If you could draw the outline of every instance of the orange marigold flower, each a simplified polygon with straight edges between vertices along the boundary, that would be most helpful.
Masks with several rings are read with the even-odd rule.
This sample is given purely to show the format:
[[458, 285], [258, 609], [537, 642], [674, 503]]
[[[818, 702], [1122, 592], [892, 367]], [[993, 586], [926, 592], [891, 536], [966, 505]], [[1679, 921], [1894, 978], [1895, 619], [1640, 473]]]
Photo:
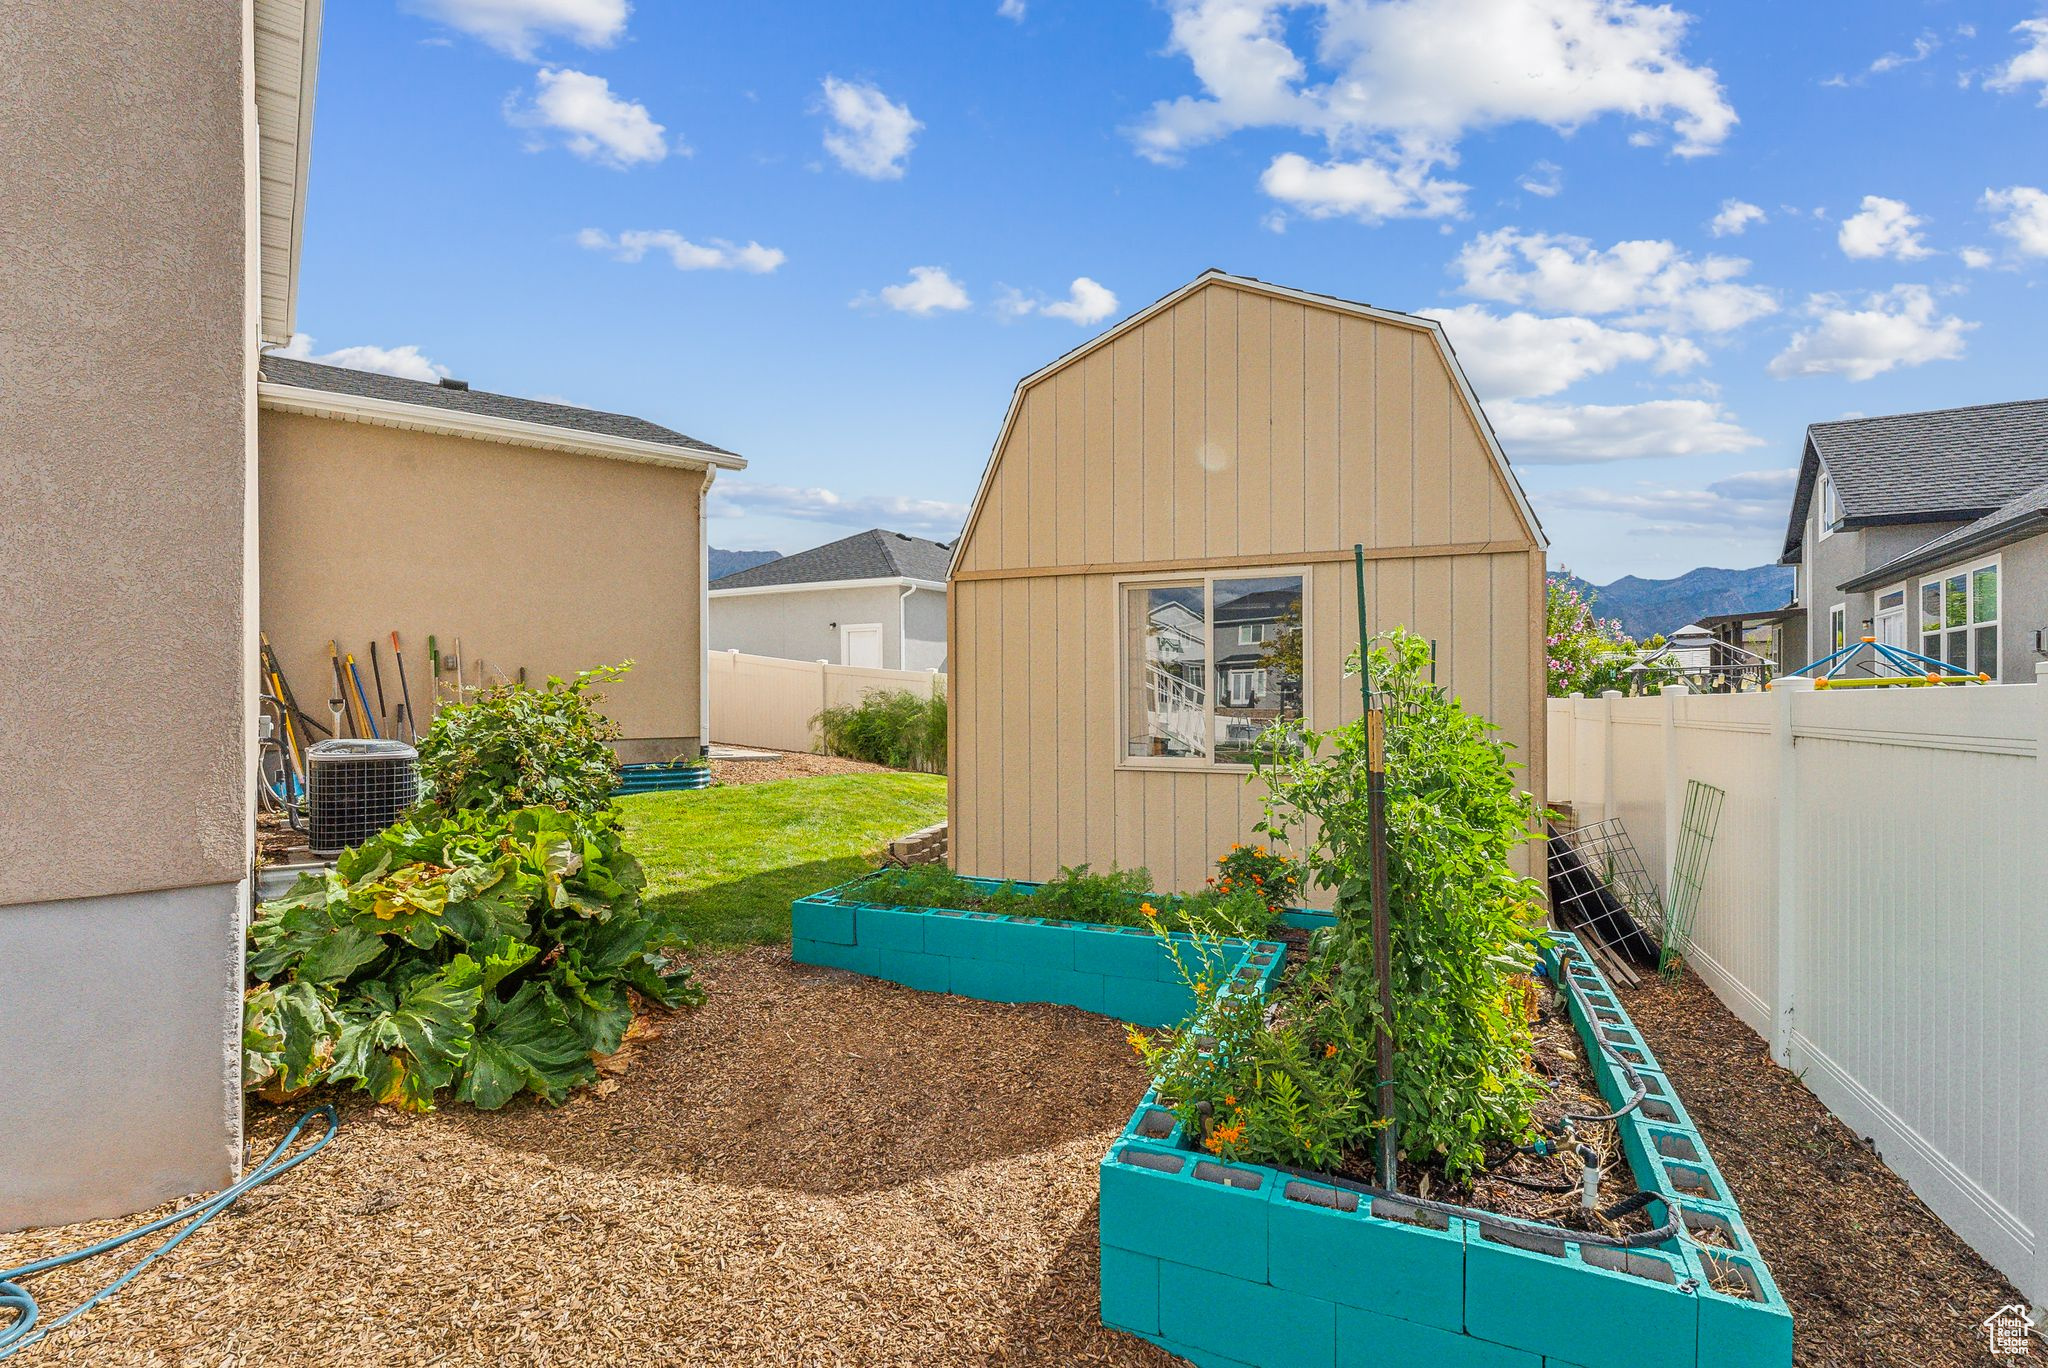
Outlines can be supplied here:
[[1225, 1105], [1236, 1106], [1237, 1100], [1234, 1094], [1226, 1094], [1224, 1099]]
[[1337, 1052], [1337, 1047], [1335, 1043], [1326, 1044], [1324, 1053], [1326, 1058], [1333, 1057]]
[[1211, 1135], [1204, 1143], [1204, 1147], [1213, 1154], [1220, 1154], [1223, 1143], [1220, 1133]]

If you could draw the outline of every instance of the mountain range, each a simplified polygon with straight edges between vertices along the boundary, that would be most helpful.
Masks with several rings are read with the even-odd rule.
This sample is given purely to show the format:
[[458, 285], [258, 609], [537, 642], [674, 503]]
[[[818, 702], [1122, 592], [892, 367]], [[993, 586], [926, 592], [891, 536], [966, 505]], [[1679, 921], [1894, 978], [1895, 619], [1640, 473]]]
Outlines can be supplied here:
[[726, 550], [713, 547], [707, 548], [708, 574], [710, 579], [715, 580], [723, 576], [780, 558], [780, 553], [770, 550]]
[[1665, 634], [1707, 616], [1738, 611], [1761, 611], [1785, 606], [1793, 594], [1794, 570], [1791, 566], [1765, 565], [1739, 570], [1703, 566], [1670, 579], [1648, 579], [1629, 575], [1603, 586], [1592, 585], [1563, 570], [1556, 573], [1591, 599], [1597, 616], [1618, 619], [1629, 636], [1640, 640], [1656, 634]]

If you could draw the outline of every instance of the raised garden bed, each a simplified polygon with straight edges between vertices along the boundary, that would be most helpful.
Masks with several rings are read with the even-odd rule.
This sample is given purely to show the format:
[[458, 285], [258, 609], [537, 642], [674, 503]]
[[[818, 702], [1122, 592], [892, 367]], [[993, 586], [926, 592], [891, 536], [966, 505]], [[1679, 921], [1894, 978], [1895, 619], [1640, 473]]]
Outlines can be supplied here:
[[[798, 962], [850, 970], [925, 991], [948, 992], [985, 1001], [1066, 1005], [1146, 1027], [1179, 1026], [1196, 1007], [1172, 953], [1190, 954], [1193, 938], [1177, 933], [1163, 938], [1144, 928], [1109, 926], [945, 908], [904, 908], [863, 902], [857, 880], [792, 903], [792, 957]], [[1224, 941], [1231, 978], [1262, 992], [1279, 977], [1286, 949], [1276, 941]], [[1291, 912], [1283, 919], [1296, 926], [1313, 926], [1329, 920], [1314, 912]], [[1002, 886], [991, 880], [968, 880], [987, 893]], [[1028, 895], [1037, 885], [1010, 884]]]
[[699, 761], [629, 764], [621, 766], [618, 786], [613, 791], [614, 796], [653, 792], [704, 789], [712, 786], [713, 776], [708, 762]]
[[1679, 1213], [1688, 1233], [1652, 1248], [1619, 1249], [1500, 1221], [1447, 1215], [1396, 1197], [1375, 1196], [1264, 1166], [1211, 1160], [1180, 1133], [1174, 1115], [1148, 1094], [1101, 1168], [1102, 1311], [1105, 1324], [1141, 1336], [1203, 1365], [1312, 1368], [1407, 1362], [1497, 1368], [1772, 1368], [1792, 1362], [1792, 1320], [1704, 1143], [1607, 984], [1570, 936], [1561, 936], [1542, 964], [1551, 978], [1567, 960], [1593, 1015], [1572, 1004], [1572, 1017], [1608, 1101], [1618, 1106], [1629, 1094], [1624, 1074], [1597, 1046], [1601, 1036], [1630, 1059], [1650, 1092], [1642, 1105], [1617, 1125], [1639, 1189], [1657, 1194]]

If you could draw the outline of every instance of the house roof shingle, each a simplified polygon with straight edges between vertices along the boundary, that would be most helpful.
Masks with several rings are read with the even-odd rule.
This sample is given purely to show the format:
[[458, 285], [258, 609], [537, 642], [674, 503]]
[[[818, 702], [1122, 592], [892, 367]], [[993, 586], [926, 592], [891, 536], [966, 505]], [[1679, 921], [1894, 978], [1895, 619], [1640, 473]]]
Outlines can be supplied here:
[[2044, 483], [1978, 519], [1942, 535], [1842, 585], [1851, 593], [1892, 583], [1912, 574], [1941, 567], [1949, 562], [1974, 553], [1991, 550], [2028, 537], [2048, 533], [2048, 483]]
[[679, 450], [731, 457], [736, 454], [638, 417], [420, 381], [268, 354], [260, 359], [261, 378], [273, 384], [522, 422], [673, 447]]
[[2048, 398], [1810, 424], [1786, 536], [1784, 561], [1796, 561], [1820, 463], [1825, 463], [1840, 499], [1845, 527], [1978, 518], [2022, 496], [2048, 480]]
[[877, 579], [912, 579], [943, 583], [947, 577], [952, 550], [945, 544], [882, 529], [871, 530], [721, 577], [710, 584], [713, 589], [778, 587], [846, 580]]

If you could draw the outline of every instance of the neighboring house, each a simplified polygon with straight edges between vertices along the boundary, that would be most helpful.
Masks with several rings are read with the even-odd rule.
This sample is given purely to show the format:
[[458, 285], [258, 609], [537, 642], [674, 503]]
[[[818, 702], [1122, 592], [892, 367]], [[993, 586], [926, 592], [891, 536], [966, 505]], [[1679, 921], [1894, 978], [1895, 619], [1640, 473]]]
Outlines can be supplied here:
[[[363, 658], [369, 642], [400, 632], [422, 731], [435, 697], [425, 648], [431, 633], [444, 654], [462, 653], [465, 689], [526, 674], [531, 682], [631, 659], [632, 671], [605, 690], [604, 712], [622, 729], [616, 748], [629, 763], [696, 755], [706, 736], [704, 663], [704, 499], [715, 470], [744, 467], [734, 454], [639, 418], [476, 391], [456, 380], [429, 383], [264, 355], [259, 390], [261, 621], [303, 706], [325, 721], [330, 639]], [[453, 698], [453, 673], [442, 676], [442, 698]], [[397, 700], [396, 678], [386, 678], [388, 701]]]
[[876, 668], [945, 671], [948, 665], [946, 572], [951, 553], [945, 544], [881, 529], [874, 529], [721, 577], [710, 585], [710, 648], [780, 658]]
[[2004, 682], [2030, 682], [2048, 621], [2048, 400], [2032, 400], [1810, 425], [1781, 560], [1797, 567], [1796, 603], [1804, 617], [1788, 622], [1780, 672], [1814, 661], [1866, 635]]
[[320, 14], [318, 0], [213, 0], [209, 3], [8, 5], [0, 34], [0, 319], [0, 482], [6, 509], [0, 552], [7, 630], [0, 634], [0, 862], [0, 1229], [110, 1216], [228, 1183], [242, 1162], [240, 1054], [242, 963], [252, 861], [256, 723], [258, 346], [291, 337]]
[[1198, 889], [1231, 843], [1250, 840], [1262, 807], [1247, 761], [1275, 722], [1298, 717], [1323, 730], [1357, 717], [1362, 701], [1343, 664], [1360, 640], [1352, 546], [1365, 545], [1371, 631], [1404, 625], [1437, 643], [1438, 677], [1512, 743], [1528, 789], [1544, 792], [1544, 537], [1437, 322], [1211, 271], [1025, 379], [1017, 386], [951, 568], [950, 857], [961, 874], [1041, 880], [1070, 865], [1146, 867], [1160, 889]]

